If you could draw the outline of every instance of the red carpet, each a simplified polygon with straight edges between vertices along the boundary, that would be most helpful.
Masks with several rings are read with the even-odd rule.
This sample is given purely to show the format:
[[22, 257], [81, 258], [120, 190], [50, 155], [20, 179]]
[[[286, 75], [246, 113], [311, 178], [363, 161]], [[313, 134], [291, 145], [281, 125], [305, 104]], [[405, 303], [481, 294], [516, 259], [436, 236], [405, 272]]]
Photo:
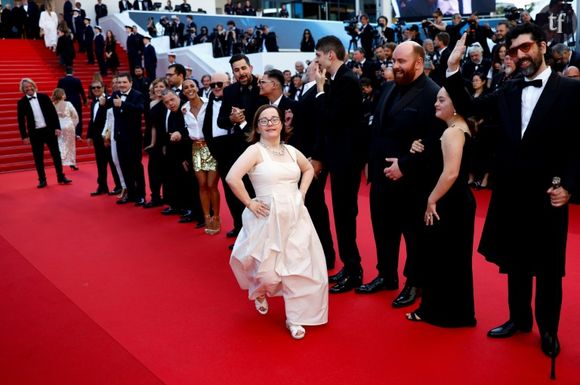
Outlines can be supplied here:
[[[285, 329], [282, 299], [272, 299], [270, 315], [260, 316], [237, 285], [228, 265], [228, 241], [223, 234], [210, 238], [190, 225], [176, 224], [176, 217], [162, 217], [158, 211], [115, 205], [112, 197], [89, 197], [88, 193], [96, 187], [94, 164], [84, 164], [79, 172], [68, 174], [74, 181], [72, 186], [57, 186], [53, 168], [48, 170], [48, 189], [37, 191], [35, 172], [0, 174], [0, 310], [0, 385], [165, 384], [169, 385], [276, 384], [492, 384], [557, 384], [576, 385], [580, 383], [580, 335], [576, 331], [580, 309], [580, 210], [573, 208], [560, 335], [563, 350], [558, 360], [558, 381], [549, 382], [549, 360], [540, 352], [538, 331], [506, 340], [489, 340], [485, 331], [507, 318], [505, 279], [478, 254], [474, 258], [477, 328], [450, 330], [405, 321], [404, 310], [391, 309], [394, 291], [364, 297], [353, 293], [330, 297], [330, 324], [308, 328], [305, 340], [293, 341]], [[374, 277], [375, 254], [369, 217], [367, 189], [360, 194], [359, 239], [367, 280]], [[478, 193], [477, 239], [482, 225], [488, 193]], [[226, 208], [223, 217], [226, 231], [232, 225]]]

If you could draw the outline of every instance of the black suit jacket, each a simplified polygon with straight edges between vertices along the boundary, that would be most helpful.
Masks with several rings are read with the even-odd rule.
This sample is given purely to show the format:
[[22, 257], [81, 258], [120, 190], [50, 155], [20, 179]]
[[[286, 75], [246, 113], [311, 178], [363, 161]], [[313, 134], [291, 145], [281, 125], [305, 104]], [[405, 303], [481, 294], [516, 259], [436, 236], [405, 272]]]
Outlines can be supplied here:
[[99, 23], [99, 19], [108, 15], [108, 9], [106, 4], [100, 4], [96, 3], [94, 7], [95, 11], [96, 19], [97, 26]]
[[135, 0], [133, 3], [133, 9], [136, 10], [152, 10], [154, 9], [153, 4], [151, 0], [145, 0], [143, 5], [143, 9], [140, 8], [142, 8], [140, 3], [139, 0]]
[[99, 104], [98, 99], [93, 98], [90, 109], [90, 117], [87, 134], [87, 138], [95, 139], [102, 135], [102, 132], [106, 121], [107, 111], [107, 106], [99, 106], [96, 115], [93, 114], [95, 106]]
[[294, 114], [293, 123], [293, 129], [292, 134], [288, 142], [302, 152], [307, 157], [317, 160], [322, 161], [323, 154], [322, 141], [322, 122], [316, 108], [316, 96], [317, 92], [316, 85], [312, 85], [302, 96], [299, 102], [296, 103], [296, 110], [293, 109]]
[[579, 136], [576, 116], [569, 111], [578, 111], [580, 107], [580, 82], [560, 76], [552, 72], [533, 111], [531, 118], [523, 136], [521, 126], [521, 102], [522, 88], [518, 85], [523, 79], [509, 81], [502, 87], [490, 94], [473, 99], [466, 93], [459, 72], [446, 79], [445, 87], [453, 101], [470, 114], [477, 113], [486, 119], [491, 118], [499, 122], [494, 133], [497, 162], [496, 179], [479, 247], [479, 251], [490, 261], [498, 264], [503, 272], [520, 271], [564, 274], [564, 270], [568, 216], [568, 207], [555, 208], [551, 206], [549, 197], [546, 192], [550, 188], [554, 177], [561, 177], [561, 186], [573, 194], [578, 192], [578, 182], [580, 166], [580, 153], [577, 148]]
[[105, 51], [105, 40], [102, 34], [100, 34], [94, 38], [94, 43], [95, 54], [98, 60], [102, 58], [104, 61]]
[[94, 35], [94, 31], [92, 27], [89, 25], [90, 26], [85, 26], [84, 33], [84, 40], [86, 47], [88, 47], [93, 44]]
[[120, 107], [113, 107], [113, 101], [117, 96], [121, 96], [120, 92], [114, 92], [107, 101], [106, 108], [113, 108], [115, 129], [115, 139], [120, 142], [131, 143], [141, 143], [142, 139], [141, 128], [141, 120], [144, 108], [144, 99], [142, 94], [138, 91], [134, 89], [131, 89], [125, 100]]
[[[438, 150], [440, 146], [439, 139], [445, 125], [435, 117], [434, 103], [440, 87], [426, 76], [422, 75], [408, 87], [404, 94], [400, 94], [401, 88], [392, 81], [386, 83], [379, 101], [373, 118], [369, 157], [369, 182], [387, 185], [393, 184], [411, 186], [422, 190], [435, 186], [426, 177], [433, 174], [429, 169], [430, 152]], [[384, 158], [398, 158], [399, 167], [404, 177], [397, 181], [392, 181], [384, 175], [384, 169], [387, 165]], [[421, 138], [426, 150], [422, 154], [410, 154], [412, 142]], [[399, 98], [394, 96], [399, 92]]]
[[132, 3], [129, 1], [126, 2], [126, 3], [122, 0], [121, 0], [118, 2], [119, 6], [119, 12], [122, 12], [127, 10], [131, 10], [133, 7]]
[[446, 47], [441, 54], [437, 55], [436, 63], [434, 63], [435, 67], [430, 76], [439, 86], [443, 86], [445, 79], [447, 67], [447, 63], [452, 50], [448, 47]]
[[362, 94], [359, 81], [354, 73], [343, 64], [336, 72], [334, 80], [330, 82], [329, 92], [325, 92], [316, 98], [318, 112], [324, 125], [323, 129], [325, 154], [323, 159], [331, 172], [345, 170], [354, 166], [362, 168], [368, 134], [368, 126], [362, 124], [363, 119], [362, 108]]
[[81, 80], [73, 76], [65, 76], [58, 81], [57, 87], [61, 88], [65, 91], [67, 100], [73, 104], [77, 109], [81, 108], [82, 103], [86, 103], [87, 99], [85, 92], [83, 88]]
[[[17, 104], [17, 113], [19, 130], [22, 139], [28, 138], [31, 132], [35, 132], [36, 128], [33, 111], [27, 96], [26, 95], [20, 99]], [[48, 95], [37, 93], [36, 95], [46, 123], [47, 125], [44, 130], [49, 130], [51, 131], [60, 130], [60, 122], [55, 108]]]
[[[149, 69], [153, 69], [154, 73], [157, 66], [157, 60], [155, 48], [150, 44], [148, 46], [144, 47], [143, 53], [144, 57], [144, 64], [145, 68], [149, 71]], [[150, 75], [149, 73], [148, 76]]]
[[277, 52], [279, 51], [279, 47], [278, 47], [276, 34], [274, 32], [270, 32], [264, 37], [265, 41], [265, 45], [267, 52]]

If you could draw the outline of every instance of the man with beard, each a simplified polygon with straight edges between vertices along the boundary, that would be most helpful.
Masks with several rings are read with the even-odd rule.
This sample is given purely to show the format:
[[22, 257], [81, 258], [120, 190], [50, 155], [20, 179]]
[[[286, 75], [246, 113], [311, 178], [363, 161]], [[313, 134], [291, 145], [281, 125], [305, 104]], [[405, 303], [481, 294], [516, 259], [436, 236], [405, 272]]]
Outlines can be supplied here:
[[[331, 293], [341, 293], [349, 291], [361, 285], [363, 275], [360, 255], [356, 241], [356, 218], [358, 214], [358, 193], [366, 144], [366, 133], [361, 130], [367, 128], [362, 123], [362, 92], [356, 75], [345, 66], [346, 51], [340, 40], [334, 36], [325, 36], [316, 43], [316, 85], [317, 89], [316, 104], [320, 121], [324, 123], [323, 131], [325, 151], [323, 158], [329, 170], [334, 217], [339, 254], [344, 266], [340, 272], [329, 277], [329, 281], [337, 283], [329, 289]], [[325, 89], [326, 73], [331, 75], [330, 87]]]
[[[405, 238], [407, 257], [404, 272], [407, 280], [403, 290], [391, 304], [395, 307], [401, 307], [413, 304], [419, 295], [424, 273], [421, 268], [420, 253], [418, 249], [420, 232], [423, 227], [422, 218], [428, 194], [435, 182], [427, 179], [430, 154], [441, 146], [437, 143], [445, 126], [435, 116], [434, 105], [439, 86], [423, 74], [425, 53], [423, 48], [415, 42], [408, 41], [400, 44], [395, 50], [393, 56], [393, 68], [395, 81], [387, 83], [383, 91], [373, 118], [369, 159], [368, 164], [368, 179], [371, 184], [370, 195], [371, 218], [377, 254], [377, 264], [378, 276], [368, 284], [363, 285], [356, 290], [359, 293], [372, 293], [382, 290], [398, 290], [398, 266], [401, 235]], [[428, 151], [419, 154], [410, 154], [411, 143], [420, 138]]]
[[544, 58], [547, 49], [546, 36], [540, 27], [527, 22], [512, 29], [507, 36], [508, 55], [513, 59], [524, 78], [508, 82], [492, 94], [472, 100], [466, 93], [458, 70], [460, 59], [464, 51], [465, 35], [458, 43], [449, 60], [446, 88], [455, 105], [467, 102], [469, 107], [487, 120], [490, 116], [498, 119], [496, 138], [496, 155], [497, 159], [496, 186], [492, 194], [479, 248], [487, 260], [498, 265], [501, 273], [508, 274], [508, 291], [509, 321], [487, 332], [490, 338], [507, 338], [519, 332], [531, 332], [533, 323], [531, 303], [533, 277], [536, 276], [535, 315], [541, 337], [541, 350], [554, 360], [561, 349], [557, 335], [562, 301], [562, 278], [565, 272], [565, 259], [568, 224], [568, 201], [577, 188], [580, 160], [577, 148], [578, 133], [575, 115], [569, 113], [580, 109], [580, 82], [559, 76], [546, 65]]
[[[223, 184], [226, 201], [234, 221], [234, 228], [226, 234], [230, 238], [236, 237], [242, 226], [241, 216], [245, 207], [235, 196], [225, 181], [225, 178], [233, 164], [247, 147], [246, 134], [250, 129], [250, 125], [258, 106], [268, 103], [267, 98], [261, 96], [257, 78], [252, 73], [253, 68], [248, 57], [242, 54], [233, 55], [229, 61], [236, 83], [230, 85], [224, 89], [222, 103], [217, 122], [219, 127], [227, 131], [227, 135], [222, 136], [220, 141], [223, 148], [221, 159], [216, 158]], [[247, 175], [244, 179], [246, 188], [252, 197], [253, 189]]]

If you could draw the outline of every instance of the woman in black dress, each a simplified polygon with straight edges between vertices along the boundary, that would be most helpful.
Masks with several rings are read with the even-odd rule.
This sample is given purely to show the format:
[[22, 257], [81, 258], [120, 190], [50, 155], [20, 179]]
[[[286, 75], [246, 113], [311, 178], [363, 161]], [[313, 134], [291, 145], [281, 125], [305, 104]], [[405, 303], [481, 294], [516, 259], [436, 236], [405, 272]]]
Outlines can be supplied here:
[[311, 32], [308, 28], [303, 31], [303, 36], [300, 45], [300, 51], [303, 52], [314, 52], [315, 48], [315, 42]]
[[116, 40], [111, 30], [107, 30], [106, 33], [105, 47], [106, 63], [107, 68], [111, 70], [114, 75], [120, 65], [118, 56], [116, 52]]
[[[438, 326], [449, 327], [475, 326], [472, 262], [475, 210], [475, 200], [467, 183], [470, 152], [471, 132], [467, 122], [456, 110], [447, 92], [442, 88], [438, 93], [435, 105], [436, 115], [439, 119], [446, 121], [448, 126], [441, 138], [441, 151], [435, 156], [443, 158], [440, 163], [443, 167], [435, 186], [428, 197], [424, 220], [426, 225], [424, 234], [425, 238], [422, 243], [424, 264], [426, 274], [421, 305], [414, 312], [406, 314], [408, 319], [414, 321], [424, 321]], [[418, 141], [413, 143], [412, 153], [423, 151], [423, 146]]]

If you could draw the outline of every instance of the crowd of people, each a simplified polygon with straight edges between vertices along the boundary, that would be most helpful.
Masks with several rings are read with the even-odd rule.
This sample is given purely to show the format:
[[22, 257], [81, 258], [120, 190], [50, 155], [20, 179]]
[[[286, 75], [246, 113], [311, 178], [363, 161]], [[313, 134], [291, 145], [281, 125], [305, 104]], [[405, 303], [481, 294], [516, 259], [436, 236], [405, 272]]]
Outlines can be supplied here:
[[[472, 266], [475, 202], [469, 183], [494, 187], [479, 251], [508, 275], [509, 321], [487, 332], [490, 338], [502, 338], [532, 330], [532, 280], [536, 277], [536, 315], [543, 352], [554, 360], [560, 350], [558, 330], [562, 296], [569, 198], [576, 191], [580, 167], [571, 112], [578, 108], [579, 81], [571, 79], [577, 54], [561, 44], [549, 48], [541, 28], [530, 22], [514, 26], [507, 22], [497, 24], [493, 46], [453, 29], [438, 30], [429, 44], [420, 44], [412, 36], [399, 43], [387, 40], [367, 51], [362, 44], [354, 49], [351, 60], [339, 38], [327, 35], [315, 42], [313, 58], [307, 63], [295, 62], [295, 71], [271, 68], [257, 75], [244, 52], [231, 53], [232, 78], [226, 73], [205, 74], [199, 82], [191, 78], [185, 66], [171, 61], [164, 77], [157, 78], [141, 68], [142, 51], [128, 52], [132, 73], [115, 73], [109, 93], [99, 77], [91, 83], [91, 115], [87, 136], [94, 143], [98, 172], [97, 188], [91, 195], [120, 194], [116, 203], [161, 209], [161, 215], [178, 216], [181, 223], [192, 222], [211, 236], [221, 232], [219, 180], [235, 227], [226, 234], [235, 241], [230, 264], [241, 287], [247, 289], [258, 313], [268, 313], [267, 297], [284, 296], [288, 328], [293, 338], [304, 338], [306, 331], [303, 326], [327, 323], [328, 296], [353, 290], [361, 295], [399, 289], [399, 247], [404, 236], [407, 257], [403, 271], [406, 281], [391, 306], [408, 307], [422, 299], [418, 307], [407, 314], [407, 319], [447, 327], [463, 327], [476, 325]], [[41, 188], [47, 186], [40, 152], [46, 142], [55, 160], [59, 183], [71, 183], [64, 175], [55, 133], [63, 143], [71, 140], [75, 115], [57, 88], [49, 105], [30, 78], [21, 80], [23, 97], [17, 105], [21, 136], [32, 144]], [[359, 188], [363, 173], [370, 184], [370, 209], [377, 256], [377, 277], [365, 283], [356, 236]], [[324, 189], [329, 178], [336, 238], [335, 251]], [[150, 198], [147, 202], [142, 152], [147, 152]], [[328, 276], [326, 271], [335, 268], [337, 256], [343, 264], [338, 273]], [[110, 191], [107, 180], [108, 168], [113, 176], [115, 187]], [[358, 35], [369, 18], [362, 17]], [[141, 122], [144, 114], [146, 124], [143, 136]]]

